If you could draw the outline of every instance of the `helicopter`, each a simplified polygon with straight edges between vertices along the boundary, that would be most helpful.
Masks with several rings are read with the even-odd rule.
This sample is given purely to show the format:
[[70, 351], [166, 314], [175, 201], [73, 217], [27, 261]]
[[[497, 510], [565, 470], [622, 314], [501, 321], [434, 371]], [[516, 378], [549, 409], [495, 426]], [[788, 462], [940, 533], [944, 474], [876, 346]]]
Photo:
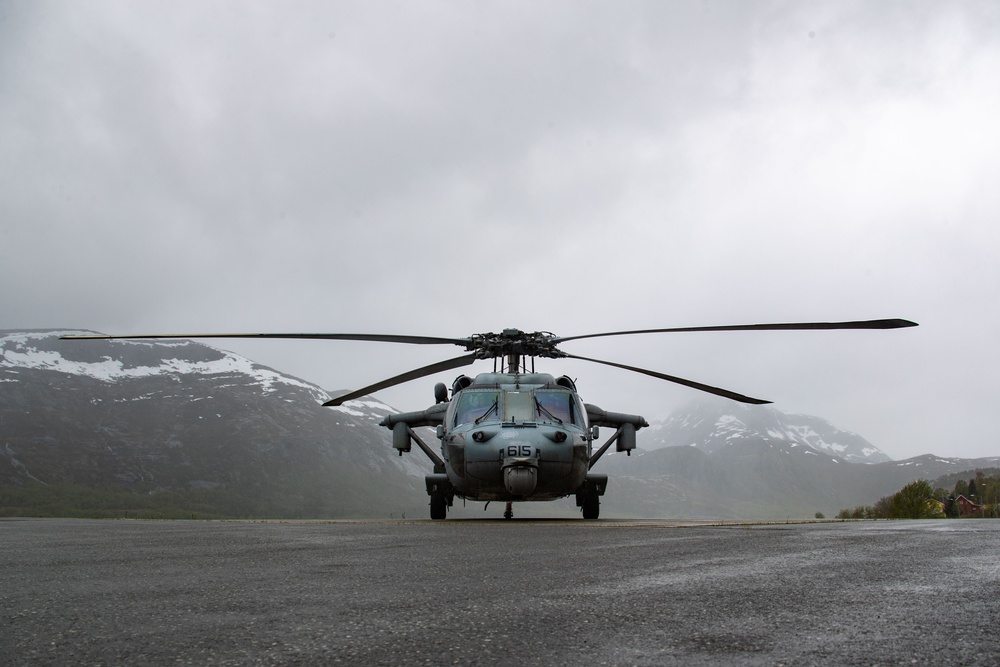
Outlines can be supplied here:
[[[644, 368], [568, 353], [556, 347], [562, 343], [589, 338], [677, 332], [828, 330], [843, 329], [892, 329], [919, 326], [905, 318], [861, 321], [759, 324], [664, 328], [608, 332], [559, 337], [549, 332], [526, 332], [513, 328], [459, 338], [388, 334], [298, 333], [105, 335], [62, 336], [72, 340], [105, 339], [216, 338], [347, 340], [426, 345], [453, 345], [465, 348], [465, 354], [415, 369], [330, 399], [322, 405], [334, 407], [389, 387], [492, 358], [494, 370], [474, 376], [458, 375], [450, 389], [442, 382], [434, 386], [435, 405], [420, 411], [387, 415], [379, 424], [392, 431], [392, 445], [402, 457], [415, 443], [433, 463], [433, 472], [425, 477], [431, 520], [444, 520], [456, 498], [480, 502], [505, 501], [504, 519], [513, 518], [513, 502], [544, 501], [573, 496], [585, 519], [594, 520], [600, 517], [600, 500], [607, 488], [608, 476], [590, 471], [612, 445], [629, 456], [636, 447], [636, 432], [650, 424], [640, 415], [611, 412], [583, 402], [571, 377], [535, 372], [535, 358], [582, 360], [635, 372], [747, 404], [767, 404], [772, 402]], [[431, 426], [440, 442], [439, 455], [414, 429]], [[594, 451], [602, 428], [614, 429], [610, 438]]]

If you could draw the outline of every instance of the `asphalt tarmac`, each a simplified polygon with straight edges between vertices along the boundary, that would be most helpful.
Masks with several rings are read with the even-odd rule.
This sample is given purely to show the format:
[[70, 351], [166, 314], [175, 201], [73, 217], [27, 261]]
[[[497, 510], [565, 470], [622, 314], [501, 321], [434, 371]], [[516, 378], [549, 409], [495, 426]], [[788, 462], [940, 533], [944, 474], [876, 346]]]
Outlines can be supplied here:
[[682, 665], [997, 665], [1000, 655], [1000, 521], [963, 520], [711, 526], [650, 521], [514, 521], [263, 522], [0, 520], [0, 663], [7, 665]]

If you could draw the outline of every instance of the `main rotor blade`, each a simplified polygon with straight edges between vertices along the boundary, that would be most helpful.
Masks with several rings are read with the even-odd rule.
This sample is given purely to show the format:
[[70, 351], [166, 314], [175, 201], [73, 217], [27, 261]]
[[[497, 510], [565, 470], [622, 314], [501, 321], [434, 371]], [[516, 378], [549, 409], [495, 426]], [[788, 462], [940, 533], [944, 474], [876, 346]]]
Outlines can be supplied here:
[[599, 337], [651, 333], [686, 332], [728, 331], [813, 330], [856, 329], [892, 329], [919, 326], [914, 322], [903, 319], [882, 319], [863, 321], [835, 322], [789, 323], [687, 327], [623, 331], [554, 338], [553, 345], [572, 340]]
[[439, 362], [416, 369], [365, 387], [325, 402], [323, 406], [339, 406], [345, 402], [364, 396], [379, 390], [439, 372], [452, 369], [471, 364], [478, 358], [477, 357], [474, 353]]
[[128, 339], [213, 338], [283, 339], [308, 339], [365, 341], [417, 344], [451, 344], [465, 346], [469, 343], [468, 339], [459, 339], [423, 336], [370, 334], [324, 333], [212, 333], [210, 334], [160, 334], [138, 335], [69, 335], [60, 337], [66, 340], [93, 340], [97, 339], [110, 340]]
[[583, 360], [632, 371], [692, 388], [744, 403], [761, 405], [772, 403], [772, 401], [750, 397], [731, 391], [650, 370], [602, 360], [564, 353], [561, 357]]

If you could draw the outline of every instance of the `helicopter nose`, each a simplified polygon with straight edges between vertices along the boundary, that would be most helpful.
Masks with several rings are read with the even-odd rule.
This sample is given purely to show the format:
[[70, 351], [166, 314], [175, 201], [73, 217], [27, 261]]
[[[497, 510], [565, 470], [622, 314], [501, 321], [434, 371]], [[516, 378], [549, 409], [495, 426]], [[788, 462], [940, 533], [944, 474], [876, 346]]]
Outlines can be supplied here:
[[505, 486], [510, 493], [515, 496], [526, 496], [534, 491], [537, 481], [537, 468], [526, 466], [511, 466], [504, 469], [504, 482]]

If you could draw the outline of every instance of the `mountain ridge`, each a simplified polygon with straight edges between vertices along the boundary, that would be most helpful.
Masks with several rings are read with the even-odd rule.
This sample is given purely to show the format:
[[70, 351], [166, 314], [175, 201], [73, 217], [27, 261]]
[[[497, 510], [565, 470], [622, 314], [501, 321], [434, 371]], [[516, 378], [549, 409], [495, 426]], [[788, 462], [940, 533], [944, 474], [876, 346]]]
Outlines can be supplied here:
[[787, 413], [771, 406], [748, 405], [696, 399], [675, 410], [664, 420], [651, 424], [652, 430], [646, 440], [651, 448], [689, 445], [710, 453], [720, 452], [745, 441], [765, 441], [790, 449], [801, 447], [828, 454], [847, 462], [870, 463], [890, 461], [891, 457], [858, 434], [837, 427], [821, 417]]
[[[391, 433], [377, 424], [393, 408], [369, 396], [334, 409], [320, 406], [331, 395], [319, 387], [231, 353], [191, 341], [61, 341], [57, 335], [79, 330], [0, 331], [0, 493], [0, 500], [27, 489], [112, 489], [134, 499], [176, 496], [206, 515], [303, 518], [367, 518], [426, 515], [427, 501], [423, 478], [432, 465], [419, 451], [400, 457], [391, 445]], [[950, 459], [929, 454], [901, 461], [871, 460], [881, 452], [857, 434], [850, 434], [819, 418], [717, 403], [712, 407], [688, 405], [640, 433], [634, 457], [608, 453], [594, 469], [611, 477], [603, 502], [604, 516], [748, 519], [806, 517], [872, 502], [916, 478], [932, 479], [959, 469], [1000, 465], [1000, 459]], [[529, 504], [517, 515], [576, 515], [572, 498], [551, 503]], [[431, 433], [423, 440], [437, 447]], [[471, 512], [457, 505], [453, 513]]]
[[59, 332], [0, 332], [0, 484], [17, 487], [30, 482], [90, 488], [114, 488], [142, 494], [197, 491], [225, 492], [245, 500], [248, 514], [361, 518], [422, 510], [423, 462], [417, 457], [398, 458], [388, 443], [390, 435], [376, 423], [394, 409], [372, 399], [326, 409], [319, 404], [330, 396], [319, 387], [221, 350], [189, 341], [60, 341]]

